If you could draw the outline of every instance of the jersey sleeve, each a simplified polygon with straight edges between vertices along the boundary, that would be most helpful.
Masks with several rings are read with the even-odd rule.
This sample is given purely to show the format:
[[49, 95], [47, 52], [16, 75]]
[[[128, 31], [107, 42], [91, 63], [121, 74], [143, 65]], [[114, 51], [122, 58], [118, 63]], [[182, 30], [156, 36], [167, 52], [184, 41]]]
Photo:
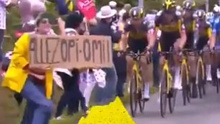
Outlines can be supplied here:
[[162, 12], [164, 11], [160, 11], [156, 14], [155, 21], [155, 27], [159, 27], [161, 20]]
[[154, 31], [155, 27], [155, 23], [151, 21], [144, 21], [143, 24], [143, 28], [142, 26], [143, 30], [144, 31], [148, 33], [154, 33], [155, 29]]
[[217, 18], [213, 20], [212, 33], [216, 34], [219, 29], [219, 26], [220, 22], [219, 18]]

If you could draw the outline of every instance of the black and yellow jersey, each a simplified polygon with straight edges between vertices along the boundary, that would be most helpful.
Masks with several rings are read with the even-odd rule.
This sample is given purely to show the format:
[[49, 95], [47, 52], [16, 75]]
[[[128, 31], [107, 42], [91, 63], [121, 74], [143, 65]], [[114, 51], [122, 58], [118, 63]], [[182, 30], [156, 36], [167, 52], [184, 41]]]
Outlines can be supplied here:
[[197, 20], [196, 22], [196, 26], [198, 33], [199, 37], [206, 37], [210, 38], [212, 34], [211, 24], [204, 19], [205, 20]]
[[193, 9], [191, 10], [184, 10], [182, 14], [183, 20], [184, 26], [185, 24], [186, 32], [193, 32], [195, 29], [196, 19], [195, 14], [195, 10]]
[[168, 11], [163, 11], [163, 10], [159, 12], [158, 13], [156, 17], [155, 24], [156, 28], [157, 28], [163, 32], [161, 33], [165, 32], [167, 33], [171, 32], [169, 33], [176, 32], [180, 32], [183, 28], [185, 31], [185, 27], [183, 23], [182, 24], [182, 20], [183, 22], [181, 12], [177, 11], [178, 10]]
[[139, 40], [146, 39], [146, 34], [150, 31], [152, 30], [153, 31], [155, 27], [154, 24], [143, 20], [141, 23], [142, 24], [138, 27], [133, 24], [132, 25], [132, 20], [128, 20], [124, 27], [124, 32], [127, 33], [128, 33], [128, 38], [136, 40]]

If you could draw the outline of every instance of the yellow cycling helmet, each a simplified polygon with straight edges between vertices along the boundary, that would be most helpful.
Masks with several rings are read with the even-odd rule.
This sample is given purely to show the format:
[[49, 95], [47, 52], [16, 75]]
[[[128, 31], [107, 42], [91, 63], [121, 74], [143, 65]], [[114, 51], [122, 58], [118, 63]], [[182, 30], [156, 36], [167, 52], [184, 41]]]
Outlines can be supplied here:
[[190, 0], [186, 0], [182, 3], [184, 4], [182, 5], [184, 9], [191, 9], [195, 8], [196, 3], [194, 2], [196, 1]]
[[164, 9], [169, 10], [170, 8], [174, 8], [176, 6], [176, 2], [173, 0], [165, 0], [163, 4]]
[[131, 9], [129, 13], [130, 17], [133, 19], [142, 19], [144, 16], [144, 12], [143, 8], [139, 7], [135, 7], [131, 8]]

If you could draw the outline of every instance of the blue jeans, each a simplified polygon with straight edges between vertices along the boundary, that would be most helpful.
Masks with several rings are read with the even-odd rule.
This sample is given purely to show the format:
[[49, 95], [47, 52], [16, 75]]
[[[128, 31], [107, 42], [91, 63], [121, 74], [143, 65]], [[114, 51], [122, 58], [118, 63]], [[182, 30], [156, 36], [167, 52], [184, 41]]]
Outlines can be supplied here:
[[49, 124], [49, 122], [52, 112], [53, 108], [53, 104], [52, 100], [48, 100], [45, 95], [45, 89], [44, 85], [37, 84], [32, 78], [28, 78], [26, 82], [22, 91], [21, 90], [21, 94], [27, 101], [27, 103], [24, 114], [21, 124]]
[[103, 71], [107, 72], [106, 73], [106, 86], [103, 88], [97, 87], [96, 92], [96, 103], [101, 104], [108, 104], [116, 95], [116, 91], [117, 81], [118, 79], [117, 74], [115, 68], [115, 66], [111, 67], [113, 68], [103, 68]]

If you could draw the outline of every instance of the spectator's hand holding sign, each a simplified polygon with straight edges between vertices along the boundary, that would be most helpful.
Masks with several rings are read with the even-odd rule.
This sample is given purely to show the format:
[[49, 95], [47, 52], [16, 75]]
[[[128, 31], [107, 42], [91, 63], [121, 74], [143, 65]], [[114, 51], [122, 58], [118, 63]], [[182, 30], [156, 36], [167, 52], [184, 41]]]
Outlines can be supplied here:
[[72, 37], [62, 36], [49, 36], [35, 35], [31, 35], [30, 48], [30, 66], [47, 66], [49, 65], [53, 67], [68, 68], [68, 69], [77, 68], [82, 68], [86, 67], [91, 68], [108, 67], [112, 67], [112, 46], [110, 37], [104, 36], [76, 36]]

